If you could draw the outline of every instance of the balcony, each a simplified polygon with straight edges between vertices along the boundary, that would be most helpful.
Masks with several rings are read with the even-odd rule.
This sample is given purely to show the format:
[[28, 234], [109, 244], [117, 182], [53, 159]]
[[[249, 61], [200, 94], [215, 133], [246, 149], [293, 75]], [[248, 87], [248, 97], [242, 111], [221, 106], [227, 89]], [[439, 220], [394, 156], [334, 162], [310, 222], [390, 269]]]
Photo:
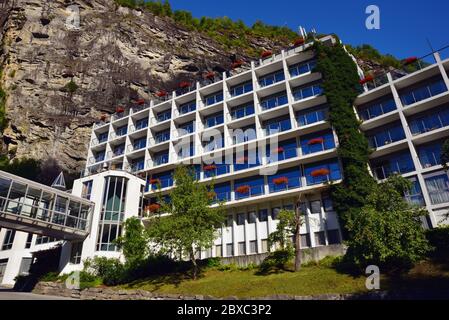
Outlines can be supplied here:
[[391, 112], [395, 110], [397, 110], [396, 105], [393, 99], [388, 99], [388, 100], [370, 105], [366, 106], [361, 106], [359, 109], [359, 114], [360, 118], [364, 121], [366, 121], [379, 117], [383, 115]]
[[411, 90], [404, 92], [406, 93], [401, 93], [400, 96], [402, 104], [406, 107], [440, 94], [447, 91], [447, 88], [443, 80], [439, 80], [430, 84]]
[[332, 163], [324, 163], [320, 165], [314, 165], [305, 167], [304, 172], [306, 180], [308, 186], [314, 186], [314, 185], [327, 183], [333, 181], [337, 181], [341, 179], [341, 173], [340, 168], [338, 162]]
[[230, 172], [230, 165], [224, 164], [220, 164], [218, 165], [215, 164], [211, 165], [205, 165], [203, 168], [204, 174], [204, 178], [207, 179], [231, 173]]
[[315, 134], [312, 136], [303, 137], [301, 140], [301, 149], [303, 155], [308, 155], [325, 151], [330, 150], [335, 148], [335, 140], [332, 132], [329, 133]]
[[293, 66], [289, 68], [290, 77], [292, 78], [297, 77], [304, 74], [311, 72], [315, 69], [316, 65], [316, 61], [314, 60], [298, 64]]
[[368, 135], [368, 139], [370, 147], [375, 149], [380, 148], [405, 139], [406, 138], [405, 133], [401, 125], [391, 127], [383, 131], [378, 132], [374, 134]]
[[170, 140], [170, 132], [168, 131], [160, 133], [159, 133], [155, 135], [154, 140], [155, 145], [157, 145], [166, 142]]
[[129, 169], [131, 173], [133, 173], [141, 171], [145, 169], [145, 163], [143, 159], [134, 162], [129, 165]]
[[128, 148], [128, 152], [135, 152], [146, 148], [147, 144], [146, 142], [146, 138], [135, 141], [132, 145], [129, 145]]
[[262, 100], [260, 104], [262, 111], [264, 111], [279, 107], [288, 104], [288, 99], [286, 93], [282, 93], [282, 94], [274, 96], [269, 97]]
[[179, 108], [179, 115], [185, 115], [190, 113], [196, 111], [196, 101], [194, 101], [189, 103], [181, 105]]
[[222, 92], [218, 93], [208, 96], [204, 99], [205, 106], [210, 106], [219, 103], [223, 101], [224, 97]]
[[298, 177], [294, 178], [291, 178], [287, 179], [285, 183], [269, 183], [269, 192], [272, 193], [276, 193], [280, 192], [293, 190], [301, 188], [301, 179]]
[[218, 114], [205, 118], [205, 128], [211, 128], [220, 125], [224, 123], [224, 118], [223, 113], [219, 113], [221, 114]]
[[416, 117], [410, 121], [409, 125], [412, 135], [416, 136], [422, 134], [440, 129], [441, 128], [449, 126], [449, 110], [447, 110], [447, 107], [444, 107], [420, 117]]
[[328, 117], [328, 112], [327, 108], [322, 108], [324, 109], [317, 109], [312, 111], [306, 112], [302, 112], [297, 114], [297, 119], [298, 125], [299, 127], [303, 127], [311, 125], [319, 122], [326, 121], [327, 121]]
[[247, 117], [254, 114], [255, 112], [254, 104], [251, 104], [241, 107], [234, 108], [231, 112], [231, 116], [232, 120], [235, 120]]
[[271, 121], [266, 124], [264, 128], [265, 132], [265, 135], [268, 136], [276, 134], [282, 132], [291, 130], [292, 127], [290, 118], [287, 118], [282, 120], [276, 121]]
[[171, 110], [167, 111], [169, 112], [164, 112], [157, 114], [156, 118], [155, 119], [157, 124], [162, 123], [171, 119]]
[[[150, 180], [151, 190], [155, 191], [156, 190], [159, 188], [164, 189], [172, 187], [174, 185], [174, 181], [173, 178], [154, 178]], [[154, 183], [151, 183], [152, 182]]]
[[253, 91], [253, 86], [252, 82], [247, 82], [247, 83], [240, 85], [235, 86], [230, 89], [230, 96], [233, 98]]
[[285, 80], [285, 75], [283, 70], [270, 74], [265, 76], [259, 79], [259, 83], [258, 81], [260, 88], [262, 88], [267, 87], [274, 84]]
[[392, 175], [397, 174], [406, 174], [414, 171], [415, 169], [412, 159], [409, 153], [394, 155], [389, 158], [373, 162], [373, 172], [377, 180], [384, 180]]
[[418, 154], [419, 158], [422, 168], [426, 169], [429, 168], [436, 166], [441, 165], [442, 161], [441, 160], [442, 142], [437, 142], [439, 143], [429, 144], [431, 145], [422, 146], [418, 148]]
[[428, 192], [432, 205], [440, 205], [444, 204], [449, 203], [449, 179], [446, 173], [427, 178], [425, 180]]
[[323, 94], [323, 90], [321, 86], [322, 85], [314, 85], [309, 87], [298, 89], [294, 91], [293, 92], [293, 98], [295, 102], [301, 101], [309, 98], [319, 96]]
[[241, 186], [236, 188], [235, 195], [235, 200], [240, 200], [255, 197], [260, 196], [265, 194], [264, 185], [258, 185], [254, 186]]
[[230, 192], [218, 192], [220, 193], [215, 193], [213, 201], [214, 204], [217, 204], [221, 202], [227, 202], [231, 201], [232, 197], [232, 193]]
[[165, 164], [168, 164], [169, 160], [169, 155], [167, 154], [163, 154], [159, 155], [156, 155], [154, 158], [153, 164], [156, 168], [156, 166], [161, 166]]

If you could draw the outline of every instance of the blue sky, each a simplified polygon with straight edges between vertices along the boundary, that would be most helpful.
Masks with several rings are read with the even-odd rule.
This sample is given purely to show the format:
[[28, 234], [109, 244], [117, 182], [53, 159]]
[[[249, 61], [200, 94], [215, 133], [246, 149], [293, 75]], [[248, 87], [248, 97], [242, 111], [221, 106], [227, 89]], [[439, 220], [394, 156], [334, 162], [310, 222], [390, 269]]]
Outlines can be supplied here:
[[[295, 0], [224, 0], [169, 0], [173, 8], [191, 11], [195, 17], [206, 16], [214, 17], [227, 16], [235, 20], [240, 18], [248, 24], [252, 24], [259, 19], [269, 24], [280, 25], [287, 25], [296, 31], [300, 24], [308, 30], [313, 27], [320, 33], [337, 33], [345, 43], [349, 43], [355, 45], [365, 43], [371, 44], [384, 53], [390, 53], [400, 58], [411, 56], [423, 56], [431, 51], [426, 39], [430, 40], [435, 50], [449, 44], [449, 1], [445, 0], [408, 1], [398, 0], [375, 0], [371, 1], [357, 0], [315, 0], [307, 1]], [[381, 12], [381, 30], [367, 30], [365, 26], [366, 15], [365, 10], [367, 6], [372, 4], [377, 5]]]

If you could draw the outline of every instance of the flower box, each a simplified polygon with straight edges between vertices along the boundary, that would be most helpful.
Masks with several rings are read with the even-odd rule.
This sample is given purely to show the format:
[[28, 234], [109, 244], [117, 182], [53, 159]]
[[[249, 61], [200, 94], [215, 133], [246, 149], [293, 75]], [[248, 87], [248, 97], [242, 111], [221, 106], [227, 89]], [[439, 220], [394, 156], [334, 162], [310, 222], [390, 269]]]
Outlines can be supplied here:
[[304, 44], [305, 42], [306, 41], [302, 38], [298, 38], [294, 43], [295, 48], [296, 46], [300, 46]]
[[248, 194], [251, 188], [249, 187], [251, 186], [245, 185], [243, 186], [241, 186], [236, 189], [236, 191], [240, 194]]
[[207, 165], [203, 167], [204, 171], [215, 171], [213, 170], [217, 169], [216, 165]]
[[167, 96], [168, 95], [167, 91], [163, 90], [159, 91], [156, 93], [156, 96], [160, 98], [163, 97]]
[[261, 54], [262, 59], [263, 58], [267, 58], [272, 56], [273, 54], [273, 52], [269, 50], [265, 50], [267, 51], [263, 51]]
[[136, 104], [140, 105], [144, 105], [145, 104], [145, 100], [144, 99], [140, 99], [136, 101]]
[[273, 183], [276, 185], [284, 185], [288, 184], [289, 180], [287, 177], [281, 177], [273, 179]]
[[322, 143], [324, 143], [324, 139], [322, 138], [317, 138], [309, 140], [308, 145], [324, 144]]
[[418, 59], [417, 57], [410, 57], [405, 59], [404, 58], [403, 63], [404, 65], [408, 65], [413, 63], [419, 60]]
[[367, 75], [366, 77], [360, 80], [360, 84], [363, 85], [374, 80], [374, 76], [370, 75]]
[[101, 114], [100, 120], [103, 122], [105, 122], [107, 118], [107, 117], [104, 113], [102, 116]]
[[123, 113], [125, 110], [125, 108], [121, 106], [118, 106], [116, 109], [116, 113]]
[[190, 87], [191, 85], [191, 83], [186, 81], [184, 81], [180, 83], [179, 86], [181, 89], [185, 89]]
[[204, 77], [207, 79], [214, 79], [215, 77], [215, 72], [211, 71], [213, 72], [210, 72], [206, 73]]
[[314, 177], [326, 176], [330, 174], [330, 171], [328, 169], [324, 168], [316, 170], [311, 173], [311, 176]]
[[284, 153], [285, 149], [283, 147], [279, 147], [276, 149], [276, 153], [279, 154], [280, 154]]
[[161, 207], [161, 205], [156, 203], [157, 204], [152, 204], [147, 207], [147, 210], [151, 212], [151, 213], [155, 213], [159, 211]]
[[241, 60], [237, 60], [233, 62], [231, 66], [233, 70], [234, 69], [241, 67], [243, 65], [243, 61]]
[[150, 179], [149, 183], [153, 185], [156, 184], [160, 184], [161, 183], [160, 179]]

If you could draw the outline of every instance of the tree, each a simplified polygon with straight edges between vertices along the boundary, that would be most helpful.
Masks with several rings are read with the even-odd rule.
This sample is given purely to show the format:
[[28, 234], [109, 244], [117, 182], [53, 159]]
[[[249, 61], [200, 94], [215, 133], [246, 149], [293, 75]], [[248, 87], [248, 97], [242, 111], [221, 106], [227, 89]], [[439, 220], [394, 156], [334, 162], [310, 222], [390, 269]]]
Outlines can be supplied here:
[[160, 192], [158, 196], [161, 207], [160, 211], [151, 217], [148, 228], [149, 238], [161, 252], [167, 253], [173, 256], [180, 254], [187, 254], [193, 268], [193, 279], [197, 279], [199, 270], [195, 255], [202, 249], [209, 249], [217, 236], [217, 228], [222, 226], [224, 219], [224, 213], [222, 205], [212, 207], [213, 201], [213, 185], [202, 184], [195, 180], [194, 175], [187, 167], [182, 166], [175, 169], [174, 178], [176, 185], [170, 194], [171, 202], [166, 202]]
[[147, 237], [145, 231], [145, 229], [141, 222], [138, 218], [135, 217], [125, 220], [124, 229], [124, 235], [116, 240], [117, 245], [122, 250], [126, 260], [126, 262], [130, 267], [136, 266], [147, 258], [149, 253], [149, 246]]
[[449, 139], [445, 141], [442, 147], [441, 158], [441, 164], [447, 172], [448, 170], [449, 172], [448, 162], [449, 164]]
[[385, 182], [375, 186], [373, 192], [368, 196], [366, 205], [362, 207], [360, 214], [352, 217], [347, 226], [351, 236], [347, 242], [348, 248], [345, 261], [361, 270], [372, 264], [389, 268], [409, 267], [424, 257], [430, 249], [422, 224], [421, 217], [428, 215], [426, 210], [420, 207], [410, 205], [404, 198], [404, 194], [411, 189], [411, 182], [401, 176], [392, 176]]
[[[288, 250], [292, 250], [290, 242], [290, 236], [293, 235], [294, 241], [293, 245], [295, 258], [295, 270], [296, 272], [300, 271], [301, 267], [301, 238], [300, 229], [304, 222], [304, 214], [298, 206], [296, 211], [288, 210], [283, 210], [279, 213], [278, 217], [279, 221], [276, 231], [271, 234], [268, 239], [270, 246], [274, 244], [279, 244], [282, 251]], [[298, 201], [301, 202], [301, 196]]]

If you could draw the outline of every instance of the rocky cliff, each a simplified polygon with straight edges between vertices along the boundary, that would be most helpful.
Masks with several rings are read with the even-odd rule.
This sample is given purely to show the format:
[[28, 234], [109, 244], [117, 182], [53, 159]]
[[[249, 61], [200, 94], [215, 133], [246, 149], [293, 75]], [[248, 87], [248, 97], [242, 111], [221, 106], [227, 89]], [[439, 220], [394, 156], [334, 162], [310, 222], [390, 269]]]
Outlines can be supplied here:
[[[222, 71], [230, 66], [229, 54], [238, 52], [230, 52], [217, 42], [202, 34], [184, 29], [168, 18], [160, 18], [146, 11], [137, 11], [117, 6], [113, 0], [0, 0], [0, 67], [1, 72], [0, 86], [6, 93], [6, 111], [7, 125], [3, 132], [2, 152], [11, 158], [57, 159], [61, 167], [72, 172], [81, 169], [84, 165], [92, 124], [99, 119], [102, 113], [113, 113], [118, 104], [123, 104], [137, 98], [149, 98], [160, 89], [173, 90], [179, 82], [199, 77], [207, 70]], [[249, 44], [255, 48], [269, 48], [276, 50], [287, 44], [254, 37]], [[80, 24], [78, 30], [67, 23], [71, 17], [71, 11], [67, 8], [73, 4], [79, 8]], [[243, 54], [242, 59], [251, 59]]]

